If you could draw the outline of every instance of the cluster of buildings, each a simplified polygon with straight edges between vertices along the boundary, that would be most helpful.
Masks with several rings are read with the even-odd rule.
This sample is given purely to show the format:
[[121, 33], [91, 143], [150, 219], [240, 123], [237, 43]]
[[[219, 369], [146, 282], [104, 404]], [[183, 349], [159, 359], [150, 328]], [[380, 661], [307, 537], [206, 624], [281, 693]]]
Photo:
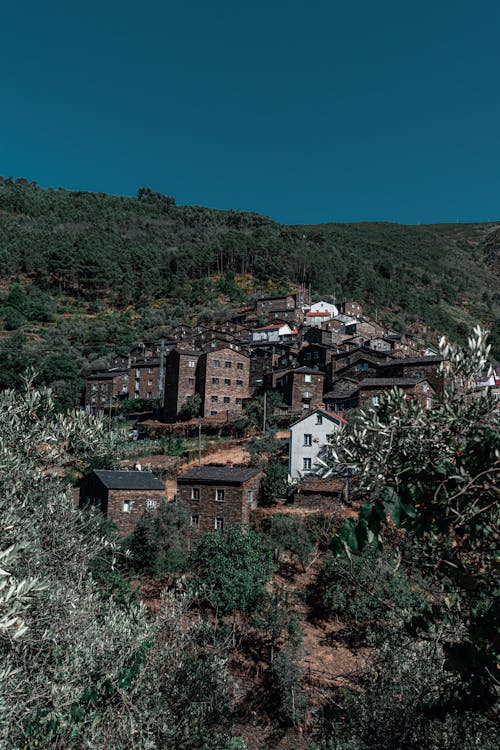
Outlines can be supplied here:
[[[303, 295], [287, 294], [261, 297], [227, 321], [218, 325], [177, 325], [169, 337], [133, 349], [127, 357], [116, 357], [110, 369], [92, 372], [86, 380], [85, 406], [94, 411], [110, 409], [124, 399], [156, 400], [163, 421], [178, 422], [190, 398], [198, 395], [199, 415], [205, 419], [229, 421], [240, 416], [246, 402], [257, 394], [273, 391], [282, 395], [282, 413], [290, 425], [289, 472], [292, 483], [299, 489], [295, 496], [307, 507], [325, 508], [348, 494], [349, 476], [322, 481], [316, 477], [318, 455], [346, 423], [349, 411], [368, 404], [378, 405], [383, 393], [397, 386], [410, 398], [418, 401], [424, 409], [431, 409], [435, 398], [443, 388], [442, 359], [434, 349], [418, 345], [411, 337], [393, 332], [365, 315], [359, 302], [346, 302], [341, 305], [323, 301], [308, 305]], [[191, 539], [204, 532], [222, 530], [232, 524], [248, 523], [261, 498], [263, 471], [256, 467], [204, 465], [192, 468], [177, 477], [177, 493], [189, 515]], [[81, 502], [98, 506], [125, 534], [130, 533], [138, 517], [167, 499], [162, 482], [146, 471], [94, 471], [81, 486]]]
[[190, 326], [184, 323], [173, 328], [170, 337], [136, 347], [126, 356], [116, 356], [110, 368], [89, 373], [85, 386], [85, 406], [93, 411], [110, 410], [124, 399], [154, 400], [161, 405], [161, 419], [173, 423], [183, 417], [182, 407], [197, 393], [200, 404], [200, 417], [229, 420], [239, 417], [248, 399], [261, 392], [272, 390], [282, 395], [284, 412], [292, 418], [323, 404], [327, 411], [342, 413], [370, 402], [377, 405], [383, 392], [397, 385], [411, 398], [417, 399], [424, 408], [432, 408], [432, 401], [442, 387], [442, 380], [438, 372], [441, 359], [435, 350], [418, 345], [414, 339], [390, 330], [364, 315], [362, 307], [358, 302], [346, 302], [340, 305], [322, 301], [307, 305], [302, 297], [293, 293], [258, 298], [252, 307], [246, 308], [222, 324]]

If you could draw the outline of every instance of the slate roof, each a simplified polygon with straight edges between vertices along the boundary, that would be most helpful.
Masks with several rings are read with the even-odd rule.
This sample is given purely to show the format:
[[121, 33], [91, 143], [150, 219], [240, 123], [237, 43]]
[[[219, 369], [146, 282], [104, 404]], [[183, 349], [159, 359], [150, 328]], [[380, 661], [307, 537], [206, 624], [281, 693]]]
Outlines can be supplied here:
[[165, 490], [164, 486], [151, 472], [143, 471], [123, 471], [101, 470], [95, 470], [94, 473], [106, 488], [110, 489], [123, 490]]
[[359, 388], [368, 387], [410, 387], [427, 379], [425, 378], [364, 378], [359, 384]]
[[178, 484], [207, 483], [212, 484], [239, 485], [258, 475], [263, 470], [258, 467], [251, 467], [237, 466], [233, 467], [225, 466], [216, 466], [206, 465], [191, 468], [183, 474], [177, 477]]

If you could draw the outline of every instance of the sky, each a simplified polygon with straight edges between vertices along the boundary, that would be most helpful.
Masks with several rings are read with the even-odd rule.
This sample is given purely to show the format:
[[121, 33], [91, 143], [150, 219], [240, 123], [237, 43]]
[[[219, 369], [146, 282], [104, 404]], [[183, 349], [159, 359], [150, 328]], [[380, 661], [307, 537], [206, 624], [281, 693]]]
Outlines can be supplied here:
[[0, 26], [0, 174], [26, 177], [45, 186], [133, 195], [141, 185], [176, 197], [177, 203], [256, 211], [284, 223], [385, 220], [407, 223], [500, 220], [500, 53], [498, 43], [500, 4], [497, 0], [353, 0], [265, 1], [193, 0], [189, 2], [106, 0], [73, 3], [56, 0], [19, 0], [2, 6]]

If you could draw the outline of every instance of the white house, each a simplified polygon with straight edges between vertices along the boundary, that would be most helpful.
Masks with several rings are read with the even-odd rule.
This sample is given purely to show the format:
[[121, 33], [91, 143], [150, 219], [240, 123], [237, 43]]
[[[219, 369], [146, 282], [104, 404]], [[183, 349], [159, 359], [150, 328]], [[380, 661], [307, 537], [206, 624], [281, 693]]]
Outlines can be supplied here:
[[326, 301], [320, 301], [311, 305], [308, 312], [326, 312], [330, 313], [330, 317], [334, 317], [339, 314], [339, 310], [335, 304], [324, 302]]
[[311, 412], [290, 426], [289, 473], [292, 479], [298, 479], [306, 475], [315, 473], [318, 467], [315, 463], [321, 449], [331, 441], [331, 436], [340, 429], [343, 424], [347, 424], [346, 420], [334, 413], [318, 408]]
[[285, 323], [279, 322], [275, 324], [271, 324], [252, 330], [252, 342], [262, 342], [260, 341], [276, 342], [280, 340], [281, 338], [291, 336], [293, 332], [289, 325]]

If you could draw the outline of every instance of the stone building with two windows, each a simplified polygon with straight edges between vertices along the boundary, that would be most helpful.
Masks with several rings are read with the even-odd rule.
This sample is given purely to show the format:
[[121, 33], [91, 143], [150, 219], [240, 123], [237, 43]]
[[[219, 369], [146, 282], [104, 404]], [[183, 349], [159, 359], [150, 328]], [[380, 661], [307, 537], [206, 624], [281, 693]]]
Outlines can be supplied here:
[[183, 505], [188, 511], [190, 522], [190, 537], [195, 538], [199, 535], [208, 531], [222, 531], [229, 526], [249, 523], [251, 511], [257, 507], [261, 493], [261, 486], [264, 472], [258, 467], [204, 465], [192, 468], [177, 477], [178, 494]]

